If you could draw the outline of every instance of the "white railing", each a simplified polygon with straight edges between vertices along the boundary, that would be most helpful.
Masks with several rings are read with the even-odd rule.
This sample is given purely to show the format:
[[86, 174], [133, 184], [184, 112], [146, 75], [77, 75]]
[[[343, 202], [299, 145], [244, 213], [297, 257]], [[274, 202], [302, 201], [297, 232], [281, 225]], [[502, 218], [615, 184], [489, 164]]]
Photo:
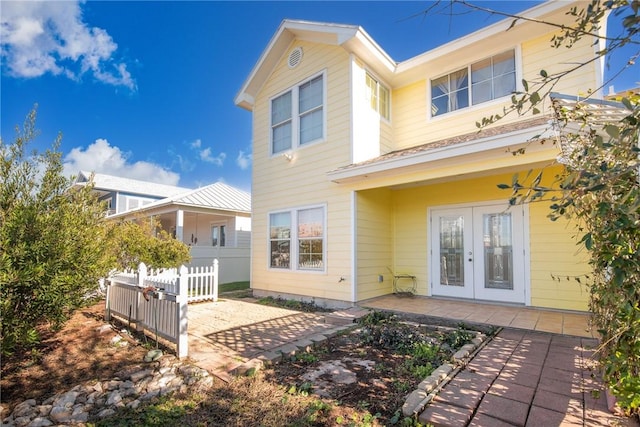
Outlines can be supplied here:
[[153, 271], [151, 276], [146, 266], [141, 262], [137, 272], [119, 273], [111, 275], [107, 281], [105, 316], [108, 321], [114, 315], [135, 324], [137, 330], [146, 330], [177, 345], [177, 357], [186, 357], [188, 353], [187, 328], [187, 314], [188, 302], [193, 302], [211, 299], [216, 302], [218, 298], [218, 263], [216, 259], [211, 267], [193, 267], [189, 269], [183, 265], [180, 269], [166, 269], [162, 271]]

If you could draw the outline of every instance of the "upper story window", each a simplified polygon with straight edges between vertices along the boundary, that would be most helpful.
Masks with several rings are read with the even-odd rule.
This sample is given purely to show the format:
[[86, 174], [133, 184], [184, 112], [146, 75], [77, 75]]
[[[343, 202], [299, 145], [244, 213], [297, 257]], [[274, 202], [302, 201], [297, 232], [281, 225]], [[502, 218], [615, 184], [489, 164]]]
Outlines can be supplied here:
[[510, 50], [472, 64], [467, 67], [431, 81], [431, 109], [432, 117], [509, 95], [516, 90], [515, 50]]
[[389, 89], [383, 85], [367, 72], [366, 75], [367, 98], [372, 109], [378, 112], [381, 116], [388, 120], [390, 116], [390, 98]]
[[322, 139], [324, 135], [324, 75], [319, 75], [291, 89], [271, 100], [271, 153], [275, 154], [292, 149], [292, 148]]

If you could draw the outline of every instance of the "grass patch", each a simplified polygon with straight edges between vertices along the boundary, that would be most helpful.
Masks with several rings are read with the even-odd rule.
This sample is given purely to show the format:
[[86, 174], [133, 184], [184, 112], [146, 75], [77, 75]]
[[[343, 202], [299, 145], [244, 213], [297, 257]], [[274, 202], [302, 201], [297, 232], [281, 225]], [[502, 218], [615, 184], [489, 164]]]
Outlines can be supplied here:
[[227, 283], [219, 285], [219, 293], [231, 292], [236, 291], [246, 290], [250, 289], [250, 282], [248, 281], [241, 281], [239, 282], [235, 282]]

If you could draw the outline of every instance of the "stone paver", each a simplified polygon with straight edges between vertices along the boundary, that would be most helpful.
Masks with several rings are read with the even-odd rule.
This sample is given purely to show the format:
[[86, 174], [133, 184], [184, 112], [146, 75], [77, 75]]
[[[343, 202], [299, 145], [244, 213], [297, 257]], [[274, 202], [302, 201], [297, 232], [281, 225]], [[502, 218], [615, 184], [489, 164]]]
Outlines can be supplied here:
[[[594, 426], [611, 425], [638, 426], [633, 420], [615, 417], [608, 409], [601, 383], [590, 367], [592, 363], [588, 360], [597, 344], [593, 339], [563, 336], [530, 331], [504, 329], [487, 345], [443, 388], [441, 392], [419, 416], [420, 421], [436, 425], [459, 426], [574, 426]], [[465, 417], [472, 411], [470, 418]]]
[[251, 299], [236, 300], [232, 299], [221, 299], [215, 303], [190, 304], [188, 313], [189, 327], [189, 358], [203, 368], [224, 380], [230, 380], [229, 373], [239, 373], [258, 368], [264, 363], [275, 362], [299, 352], [307, 351], [314, 345], [350, 327], [357, 318], [364, 315], [369, 311], [361, 309], [350, 309], [327, 316], [321, 313], [308, 313], [257, 304]]

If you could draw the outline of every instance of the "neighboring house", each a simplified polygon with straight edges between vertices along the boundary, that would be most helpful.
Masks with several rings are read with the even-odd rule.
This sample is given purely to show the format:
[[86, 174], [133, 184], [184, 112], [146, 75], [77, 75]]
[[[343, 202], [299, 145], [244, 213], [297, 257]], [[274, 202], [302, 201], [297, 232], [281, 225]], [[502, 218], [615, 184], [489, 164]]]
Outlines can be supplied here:
[[143, 181], [103, 174], [80, 171], [74, 182], [74, 186], [79, 186], [87, 184], [93, 177], [93, 182], [94, 186], [93, 191], [99, 195], [99, 200], [104, 201], [107, 205], [108, 215], [118, 214], [138, 208], [158, 200], [189, 191], [191, 189]]
[[[124, 219], [133, 220], [153, 216], [158, 220], [162, 228], [170, 233], [177, 239], [189, 245], [192, 258], [190, 265], [195, 266], [211, 265], [215, 257], [219, 260], [219, 283], [225, 283], [250, 280], [250, 272], [251, 197], [249, 193], [219, 182], [194, 190], [155, 184], [147, 182], [96, 174], [94, 191], [99, 192], [105, 200], [124, 200], [128, 202], [133, 198], [141, 201], [137, 208], [125, 210], [117, 209], [118, 213], [110, 214], [108, 218], [114, 220]], [[84, 183], [89, 181], [91, 175], [82, 173]], [[167, 196], [163, 198], [156, 197], [162, 191], [166, 191]], [[148, 188], [149, 194], [143, 193]]]
[[[285, 20], [278, 28], [235, 99], [237, 105], [253, 113], [252, 254], [252, 287], [255, 294], [307, 299], [333, 306], [344, 306], [394, 292], [394, 276], [415, 276], [415, 293], [419, 295], [490, 301], [563, 309], [587, 310], [588, 291], [573, 281], [557, 281], [553, 275], [575, 275], [587, 272], [586, 255], [578, 250], [571, 224], [547, 220], [547, 204], [509, 207], [510, 191], [497, 188], [498, 183], [511, 183], [513, 175], [554, 165], [546, 175], [548, 184], [561, 167], [556, 161], [559, 151], [551, 125], [550, 102], [545, 101], [542, 114], [510, 115], [479, 133], [475, 123], [508, 107], [513, 92], [521, 89], [522, 80], [535, 81], [543, 68], [550, 76], [593, 58], [600, 45], [587, 37], [570, 49], [550, 47], [555, 28], [529, 20], [508, 19], [398, 64], [359, 26]], [[575, 96], [601, 87], [604, 61], [594, 61], [564, 77], [553, 91]], [[567, 11], [575, 2], [547, 2], [525, 12], [526, 17], [557, 23], [570, 23]], [[396, 284], [403, 289], [413, 288], [413, 278], [400, 278]], [[525, 154], [512, 154], [525, 147]]]

